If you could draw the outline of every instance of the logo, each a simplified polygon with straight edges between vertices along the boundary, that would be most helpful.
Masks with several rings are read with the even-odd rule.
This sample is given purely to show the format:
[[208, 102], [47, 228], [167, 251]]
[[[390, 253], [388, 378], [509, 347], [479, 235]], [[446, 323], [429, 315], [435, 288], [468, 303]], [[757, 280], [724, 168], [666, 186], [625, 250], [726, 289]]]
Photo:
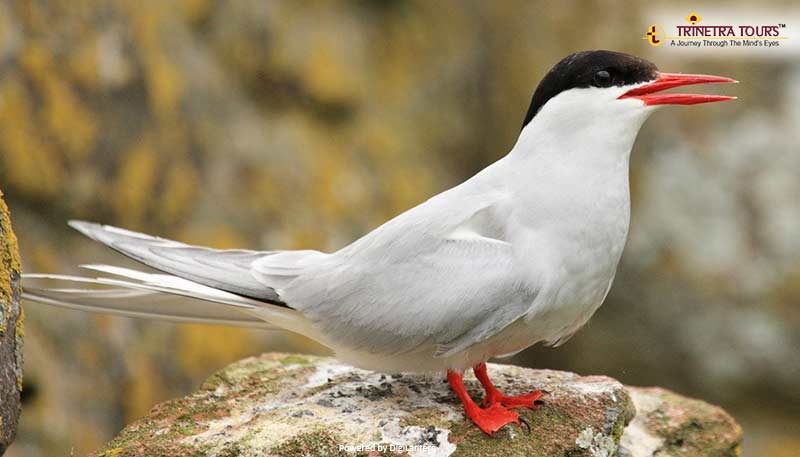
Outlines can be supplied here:
[[657, 47], [665, 43], [670, 47], [682, 47], [693, 48], [710, 47], [717, 48], [736, 47], [755, 48], [759, 47], [768, 48], [778, 48], [782, 42], [790, 38], [783, 33], [787, 27], [785, 23], [760, 24], [756, 23], [744, 24], [733, 24], [725, 23], [712, 25], [707, 22], [696, 12], [692, 12], [684, 17], [684, 21], [690, 25], [677, 24], [673, 27], [674, 33], [670, 35], [669, 30], [657, 25], [650, 25], [642, 38], [652, 46]]
[[692, 25], [696, 25], [698, 22], [702, 21], [702, 18], [696, 13], [691, 13], [687, 16], [686, 16], [685, 20]]
[[650, 45], [655, 46], [659, 46], [663, 43], [658, 37], [659, 33], [658, 33], [656, 25], [651, 25], [646, 33], [643, 37], [643, 39], [647, 40]]

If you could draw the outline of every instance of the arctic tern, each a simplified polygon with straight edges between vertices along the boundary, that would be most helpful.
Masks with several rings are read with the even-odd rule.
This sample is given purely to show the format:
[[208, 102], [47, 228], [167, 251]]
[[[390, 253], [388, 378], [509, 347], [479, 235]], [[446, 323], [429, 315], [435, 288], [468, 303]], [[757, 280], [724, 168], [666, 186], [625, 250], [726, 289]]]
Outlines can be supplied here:
[[[24, 274], [24, 297], [35, 302], [126, 316], [280, 329], [302, 334], [332, 349], [340, 359], [358, 367], [387, 372], [445, 372], [453, 391], [463, 403], [466, 415], [488, 435], [519, 419], [514, 407], [536, 408], [541, 391], [508, 397], [496, 389], [487, 375], [485, 362], [492, 357], [511, 355], [539, 342], [556, 346], [565, 342], [591, 318], [609, 292], [626, 241], [630, 220], [629, 159], [634, 140], [642, 124], [655, 109], [664, 105], [684, 105], [731, 100], [734, 96], [660, 93], [664, 89], [703, 83], [732, 83], [732, 79], [716, 76], [662, 73], [649, 61], [623, 53], [599, 50], [573, 53], [554, 65], [536, 88], [516, 144], [508, 154], [463, 183], [421, 203], [336, 252], [223, 250], [194, 246], [105, 225], [72, 220], [70, 225], [85, 235], [159, 271], [154, 273], [107, 265], [84, 265], [101, 276], [93, 278], [52, 274]], [[480, 407], [462, 385], [463, 372], [471, 367], [487, 393]], [[87, 286], [47, 287], [53, 281]]]

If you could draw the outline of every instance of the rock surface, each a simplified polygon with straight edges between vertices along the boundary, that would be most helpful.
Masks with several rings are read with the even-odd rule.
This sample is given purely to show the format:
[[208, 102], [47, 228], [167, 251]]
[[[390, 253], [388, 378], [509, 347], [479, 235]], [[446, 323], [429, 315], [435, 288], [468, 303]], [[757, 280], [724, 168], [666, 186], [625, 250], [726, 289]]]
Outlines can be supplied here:
[[20, 396], [22, 385], [22, 328], [23, 314], [19, 302], [20, 295], [19, 282], [21, 271], [16, 238], [11, 226], [9, 213], [0, 193], [0, 455], [3, 454], [15, 437], [20, 410]]
[[[605, 376], [582, 377], [572, 373], [490, 364], [488, 370], [500, 389], [514, 394], [539, 388], [546, 392], [541, 409], [521, 412], [534, 431], [529, 434], [518, 426], [502, 430], [498, 437], [489, 438], [465, 420], [459, 403], [440, 376], [385, 375], [352, 368], [329, 358], [272, 353], [239, 361], [210, 377], [196, 393], [156, 406], [146, 417], [128, 426], [96, 456], [100, 457], [193, 455], [208, 456], [366, 456], [391, 455], [428, 456], [562, 456], [577, 457], [738, 456], [742, 429], [720, 408], [657, 388], [631, 388]], [[471, 377], [465, 382], [474, 399], [480, 398], [481, 388]]]

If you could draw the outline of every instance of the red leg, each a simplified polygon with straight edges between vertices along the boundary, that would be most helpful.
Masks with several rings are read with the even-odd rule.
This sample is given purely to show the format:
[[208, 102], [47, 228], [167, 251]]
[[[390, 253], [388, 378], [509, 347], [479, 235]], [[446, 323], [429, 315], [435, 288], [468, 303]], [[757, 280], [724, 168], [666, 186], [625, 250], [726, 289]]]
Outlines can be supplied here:
[[465, 413], [481, 430], [490, 435], [504, 426], [511, 423], [519, 423], [519, 415], [516, 413], [507, 409], [499, 404], [494, 404], [482, 410], [472, 399], [467, 392], [463, 384], [462, 375], [452, 371], [447, 371], [447, 378], [452, 389], [462, 402], [464, 406]]
[[538, 406], [533, 403], [542, 396], [542, 392], [538, 390], [528, 394], [524, 395], [508, 397], [501, 393], [493, 384], [488, 376], [486, 364], [482, 362], [473, 368], [474, 373], [486, 391], [486, 395], [481, 403], [485, 406], [490, 406], [498, 404], [509, 408], [526, 407], [533, 409], [538, 409]]

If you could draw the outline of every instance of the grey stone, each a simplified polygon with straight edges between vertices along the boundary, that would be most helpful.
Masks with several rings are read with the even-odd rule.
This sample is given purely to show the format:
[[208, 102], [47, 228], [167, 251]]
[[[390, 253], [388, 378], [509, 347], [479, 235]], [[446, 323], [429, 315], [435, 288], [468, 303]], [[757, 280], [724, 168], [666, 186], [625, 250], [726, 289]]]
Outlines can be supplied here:
[[[510, 394], [526, 393], [538, 388], [546, 392], [539, 410], [520, 410], [520, 414], [531, 424], [532, 434], [517, 426], [506, 427], [493, 438], [485, 435], [466, 419], [458, 401], [439, 377], [411, 375], [387, 377], [379, 373], [350, 368], [330, 358], [272, 353], [236, 362], [208, 379], [195, 394], [156, 406], [148, 416], [128, 426], [96, 456], [164, 456], [173, 455], [302, 456], [401, 455], [416, 456], [490, 456], [651, 457], [663, 455], [734, 457], [739, 448], [742, 430], [722, 409], [657, 388], [630, 388], [606, 376], [580, 376], [573, 373], [490, 364], [488, 370], [500, 389]], [[473, 377], [465, 377], [465, 385], [476, 400], [483, 390]]]

